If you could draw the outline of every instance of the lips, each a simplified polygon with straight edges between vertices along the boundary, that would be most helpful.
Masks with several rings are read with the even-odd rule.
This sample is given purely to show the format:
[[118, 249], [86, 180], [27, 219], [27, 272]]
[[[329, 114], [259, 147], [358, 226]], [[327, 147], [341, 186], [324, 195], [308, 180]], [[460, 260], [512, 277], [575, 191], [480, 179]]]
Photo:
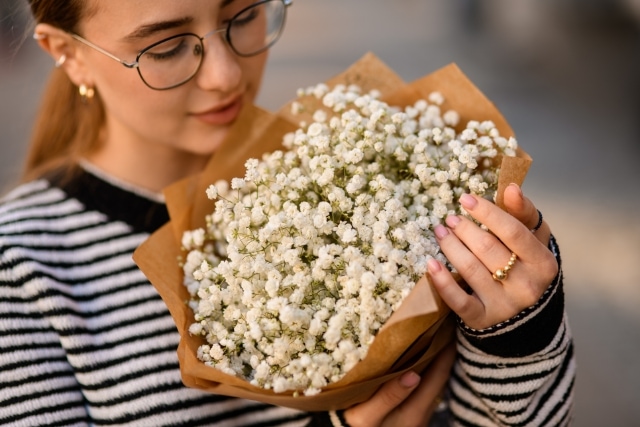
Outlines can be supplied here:
[[225, 104], [199, 113], [193, 113], [191, 116], [204, 123], [211, 125], [226, 125], [235, 121], [239, 114], [242, 107], [242, 99], [240, 96]]

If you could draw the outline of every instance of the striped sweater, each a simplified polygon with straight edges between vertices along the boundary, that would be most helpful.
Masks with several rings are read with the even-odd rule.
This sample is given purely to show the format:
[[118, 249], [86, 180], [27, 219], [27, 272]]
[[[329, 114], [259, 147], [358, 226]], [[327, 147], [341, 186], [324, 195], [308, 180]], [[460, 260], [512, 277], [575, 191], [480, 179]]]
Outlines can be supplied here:
[[[182, 386], [176, 352], [179, 337], [174, 322], [159, 295], [132, 261], [133, 250], [169, 218], [164, 204], [84, 171], [65, 184], [56, 177], [25, 183], [6, 196], [0, 205], [0, 424], [23, 425], [137, 425], [292, 426], [319, 425], [321, 419], [330, 423], [328, 415], [311, 419], [309, 414], [250, 401], [209, 394]], [[459, 324], [459, 358], [452, 376], [449, 396], [454, 425], [566, 425], [569, 419], [574, 372], [571, 340], [564, 316], [560, 275], [538, 304], [510, 321], [486, 331], [473, 331]]]

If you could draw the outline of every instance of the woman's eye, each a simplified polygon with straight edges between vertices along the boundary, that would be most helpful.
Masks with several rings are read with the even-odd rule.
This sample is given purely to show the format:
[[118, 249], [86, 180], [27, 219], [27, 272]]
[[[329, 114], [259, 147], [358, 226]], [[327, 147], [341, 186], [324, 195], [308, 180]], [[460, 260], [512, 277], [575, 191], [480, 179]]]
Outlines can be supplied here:
[[151, 59], [158, 61], [166, 60], [171, 59], [183, 53], [187, 48], [188, 44], [184, 38], [179, 40], [173, 40], [160, 44], [145, 52], [145, 56], [146, 55]]
[[255, 7], [248, 11], [239, 15], [233, 20], [232, 24], [235, 26], [243, 26], [249, 24], [257, 18], [259, 14], [259, 8]]

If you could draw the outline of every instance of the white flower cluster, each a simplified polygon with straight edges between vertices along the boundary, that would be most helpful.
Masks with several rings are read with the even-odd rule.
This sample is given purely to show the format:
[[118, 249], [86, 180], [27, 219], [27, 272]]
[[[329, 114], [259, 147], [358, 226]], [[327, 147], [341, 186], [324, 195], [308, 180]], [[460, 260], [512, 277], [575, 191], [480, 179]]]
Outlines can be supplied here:
[[284, 137], [285, 151], [276, 151], [246, 162], [246, 177], [214, 184], [207, 191], [208, 198], [217, 199], [215, 212], [207, 218], [207, 228], [185, 232], [182, 244], [187, 253], [183, 266], [195, 319], [189, 333], [204, 336], [208, 344], [200, 346], [197, 356], [206, 364], [276, 392], [299, 390], [310, 396], [339, 379], [366, 355], [375, 335], [426, 270], [427, 261], [433, 257], [447, 263], [433, 235], [433, 227], [450, 214], [464, 213], [456, 202], [464, 191], [491, 196], [497, 185], [497, 155], [515, 156], [516, 140], [501, 137], [492, 122], [470, 122], [459, 135], [454, 129], [460, 119], [456, 111], [441, 112], [442, 96], [437, 93], [404, 109], [394, 108], [379, 100], [375, 92], [363, 94], [355, 87], [338, 86], [331, 90], [322, 84], [302, 92], [321, 98], [325, 108], [316, 112], [311, 123]]

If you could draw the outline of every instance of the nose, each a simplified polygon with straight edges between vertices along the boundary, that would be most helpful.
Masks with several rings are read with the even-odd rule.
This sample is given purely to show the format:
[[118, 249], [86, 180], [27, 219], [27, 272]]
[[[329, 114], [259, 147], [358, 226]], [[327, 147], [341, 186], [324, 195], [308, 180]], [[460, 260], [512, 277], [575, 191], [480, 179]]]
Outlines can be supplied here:
[[242, 69], [239, 63], [239, 57], [233, 52], [224, 39], [224, 30], [217, 30], [208, 34], [203, 38], [204, 50], [203, 62], [199, 71], [195, 78], [198, 86], [204, 90], [225, 92], [229, 92], [238, 87], [242, 79]]

